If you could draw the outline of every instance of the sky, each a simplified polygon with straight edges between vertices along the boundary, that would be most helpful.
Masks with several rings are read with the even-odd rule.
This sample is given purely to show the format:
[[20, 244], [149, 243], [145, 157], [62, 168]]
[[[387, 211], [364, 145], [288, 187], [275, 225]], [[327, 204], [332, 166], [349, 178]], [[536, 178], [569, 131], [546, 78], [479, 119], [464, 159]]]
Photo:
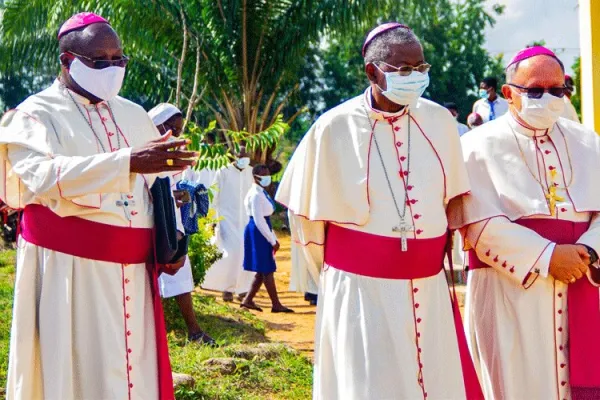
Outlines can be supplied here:
[[579, 17], [578, 0], [488, 0], [488, 6], [491, 10], [493, 4], [506, 5], [503, 15], [496, 16], [496, 23], [494, 27], [488, 27], [486, 31], [486, 48], [490, 54], [495, 55], [503, 52], [505, 64], [521, 49], [531, 42], [545, 40], [546, 46], [554, 50], [564, 63], [568, 74], [572, 73], [571, 66], [580, 53], [579, 46]]

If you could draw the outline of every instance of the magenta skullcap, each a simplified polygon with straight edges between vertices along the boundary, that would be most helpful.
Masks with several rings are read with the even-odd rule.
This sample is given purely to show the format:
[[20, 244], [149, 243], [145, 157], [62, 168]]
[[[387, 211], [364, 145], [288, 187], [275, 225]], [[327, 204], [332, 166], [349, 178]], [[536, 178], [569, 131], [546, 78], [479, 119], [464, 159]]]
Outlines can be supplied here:
[[366, 39], [362, 48], [362, 54], [364, 58], [368, 45], [373, 41], [373, 39], [383, 33], [393, 29], [400, 28], [411, 29], [407, 26], [396, 22], [390, 22], [378, 26], [371, 31], [368, 35]]
[[66, 21], [64, 22], [59, 31], [58, 36], [58, 40], [67, 33], [97, 23], [105, 23], [110, 25], [108, 21], [102, 17], [96, 14], [89, 12], [83, 12], [74, 15]]
[[506, 68], [508, 68], [512, 65], [518, 63], [522, 61], [536, 56], [543, 55], [549, 56], [559, 60], [555, 53], [549, 49], [543, 46], [532, 46], [534, 47], [529, 47], [522, 50], [517, 53], [511, 60]]

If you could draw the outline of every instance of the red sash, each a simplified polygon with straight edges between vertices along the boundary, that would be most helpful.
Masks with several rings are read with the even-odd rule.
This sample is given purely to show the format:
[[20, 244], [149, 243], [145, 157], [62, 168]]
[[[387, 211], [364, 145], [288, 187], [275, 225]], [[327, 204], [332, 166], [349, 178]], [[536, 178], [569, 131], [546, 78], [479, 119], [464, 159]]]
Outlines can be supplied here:
[[[568, 321], [569, 329], [569, 353], [570, 383], [573, 399], [600, 398], [600, 348], [595, 344], [600, 333], [600, 290], [591, 284], [586, 277], [570, 285], [567, 292]], [[589, 222], [575, 222], [551, 219], [522, 219], [515, 222], [534, 231], [543, 237], [558, 244], [575, 244], [579, 239], [589, 228]], [[469, 253], [469, 265], [471, 269], [491, 268], [478, 259], [475, 253], [472, 249]]]
[[[443, 268], [444, 257], [446, 249], [447, 233], [437, 238], [427, 239], [408, 239], [408, 252], [401, 251], [401, 239], [379, 236], [341, 227], [330, 223], [327, 228], [324, 254], [324, 261], [327, 266], [347, 272], [359, 275], [378, 278], [402, 280], [421, 279], [437, 275]], [[458, 303], [455, 294], [451, 296], [455, 330], [461, 363], [466, 396], [467, 400], [483, 400], [483, 395], [473, 363], [468, 349]]]
[[401, 239], [375, 235], [341, 227], [337, 225], [329, 224], [327, 230], [327, 236], [324, 259], [325, 263], [329, 266], [346, 272], [369, 277], [391, 279], [417, 279], [435, 276], [442, 270], [446, 240], [446, 233], [438, 238], [426, 239], [408, 239], [408, 252], [401, 251]]
[[159, 400], [174, 400], [173, 385], [165, 325], [161, 300], [158, 288], [159, 267], [153, 262], [153, 234], [151, 229], [119, 227], [95, 222], [76, 217], [60, 217], [46, 207], [38, 205], [29, 205], [24, 208], [21, 226], [23, 238], [28, 242], [44, 248], [78, 257], [121, 264], [135, 264], [146, 263], [147, 270], [150, 278], [155, 322], [155, 330], [157, 353], [159, 396]]

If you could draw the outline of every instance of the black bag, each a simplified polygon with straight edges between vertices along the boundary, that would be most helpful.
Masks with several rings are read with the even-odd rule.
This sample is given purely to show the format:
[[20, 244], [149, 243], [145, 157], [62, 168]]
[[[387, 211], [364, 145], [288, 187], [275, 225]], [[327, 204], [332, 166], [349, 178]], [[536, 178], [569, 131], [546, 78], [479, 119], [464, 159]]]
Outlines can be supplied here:
[[172, 196], [170, 180], [167, 176], [166, 178], [157, 178], [151, 189], [152, 196], [155, 227], [155, 246], [158, 264], [169, 264], [174, 262], [183, 256], [187, 255], [188, 238], [186, 236], [178, 242], [177, 238], [177, 225], [175, 212], [176, 212], [175, 204]]

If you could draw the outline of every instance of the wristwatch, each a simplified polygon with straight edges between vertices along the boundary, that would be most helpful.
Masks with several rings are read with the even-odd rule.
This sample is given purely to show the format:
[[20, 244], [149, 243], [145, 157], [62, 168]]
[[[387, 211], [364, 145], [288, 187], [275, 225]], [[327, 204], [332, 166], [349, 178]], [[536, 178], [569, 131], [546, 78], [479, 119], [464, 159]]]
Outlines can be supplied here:
[[595, 264], [598, 260], [599, 258], [597, 252], [592, 248], [591, 247], [584, 244], [582, 245], [586, 248], [590, 258], [590, 266], [595, 266], [593, 267], [597, 268], [599, 267], [592, 264]]

